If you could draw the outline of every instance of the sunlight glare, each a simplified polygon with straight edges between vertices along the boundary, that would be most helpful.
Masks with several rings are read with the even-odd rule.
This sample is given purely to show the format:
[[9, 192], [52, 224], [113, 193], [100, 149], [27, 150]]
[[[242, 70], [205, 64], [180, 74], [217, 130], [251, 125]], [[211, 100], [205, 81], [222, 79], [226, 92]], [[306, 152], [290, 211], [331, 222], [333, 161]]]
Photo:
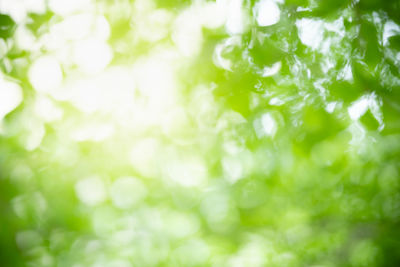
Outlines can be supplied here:
[[244, 32], [245, 28], [245, 16], [244, 12], [242, 8], [243, 0], [229, 0], [227, 9], [228, 11], [226, 26], [228, 32], [233, 35], [240, 34]]
[[323, 39], [324, 25], [323, 21], [314, 19], [302, 18], [304, 19], [298, 20], [296, 21], [296, 25], [299, 31], [299, 36], [302, 43], [314, 49], [317, 49], [321, 44]]
[[16, 83], [10, 81], [4, 80], [0, 72], [0, 123], [4, 117], [20, 105], [23, 99], [23, 95], [22, 88]]
[[83, 40], [76, 43], [73, 48], [73, 61], [84, 73], [91, 74], [97, 73], [101, 71], [111, 62], [113, 55], [111, 48], [104, 42], [91, 38], [89, 39]]
[[49, 8], [55, 13], [62, 16], [66, 16], [75, 12], [89, 9], [91, 6], [91, 0], [67, 0], [69, 1], [61, 0], [49, 0], [48, 3]]
[[61, 85], [63, 78], [62, 70], [59, 63], [55, 57], [48, 55], [50, 56], [43, 56], [35, 60], [31, 66], [28, 73], [29, 80], [34, 88], [39, 92], [46, 93], [51, 93], [51, 91], [55, 90]]
[[256, 20], [257, 18], [257, 23], [261, 26], [269, 26], [278, 23], [280, 19], [280, 10], [277, 4], [272, 0], [262, 0], [258, 3], [257, 12], [256, 10], [257, 15]]
[[175, 43], [179, 50], [184, 56], [189, 57], [193, 56], [199, 53], [201, 49], [203, 40], [202, 31], [201, 25], [199, 20], [195, 9], [188, 9], [178, 16], [175, 22], [172, 37]]

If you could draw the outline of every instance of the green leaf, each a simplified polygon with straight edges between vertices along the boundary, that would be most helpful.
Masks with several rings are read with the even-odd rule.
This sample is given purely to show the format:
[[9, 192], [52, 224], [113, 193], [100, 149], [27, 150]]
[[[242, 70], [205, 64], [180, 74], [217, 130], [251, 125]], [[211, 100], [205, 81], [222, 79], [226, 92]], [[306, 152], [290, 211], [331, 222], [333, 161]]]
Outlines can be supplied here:
[[10, 16], [4, 14], [0, 14], [0, 38], [5, 39], [12, 37], [14, 33], [16, 26], [16, 24]]

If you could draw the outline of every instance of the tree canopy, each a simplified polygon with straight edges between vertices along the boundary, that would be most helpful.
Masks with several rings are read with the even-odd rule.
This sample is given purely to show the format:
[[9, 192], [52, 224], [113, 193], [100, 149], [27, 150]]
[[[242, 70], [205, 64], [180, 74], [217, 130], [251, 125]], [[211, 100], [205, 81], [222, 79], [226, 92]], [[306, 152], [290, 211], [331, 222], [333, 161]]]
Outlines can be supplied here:
[[400, 2], [395, 0], [218, 0], [214, 1], [198, 0], [1, 0], [0, 5], [0, 257], [2, 266], [48, 266], [67, 267], [192, 266], [235, 267], [280, 266], [348, 267], [398, 266], [400, 261]]

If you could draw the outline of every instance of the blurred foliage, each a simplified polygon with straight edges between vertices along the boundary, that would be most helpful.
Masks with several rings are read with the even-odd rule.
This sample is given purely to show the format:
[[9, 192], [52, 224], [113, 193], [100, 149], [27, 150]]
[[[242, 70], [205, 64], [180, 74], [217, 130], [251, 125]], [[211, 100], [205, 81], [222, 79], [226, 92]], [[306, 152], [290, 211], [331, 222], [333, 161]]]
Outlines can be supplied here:
[[80, 267], [87, 266], [211, 266], [215, 267], [294, 266], [400, 266], [400, 260], [400, 15], [400, 2], [395, 0], [226, 0], [208, 1], [173, 0], [25, 1], [1, 0], [0, 8], [0, 265], [5, 267], [34, 266]]
[[12, 37], [13, 33], [15, 29], [16, 24], [15, 23], [10, 16], [4, 14], [0, 14], [0, 36], [2, 39], [6, 39]]

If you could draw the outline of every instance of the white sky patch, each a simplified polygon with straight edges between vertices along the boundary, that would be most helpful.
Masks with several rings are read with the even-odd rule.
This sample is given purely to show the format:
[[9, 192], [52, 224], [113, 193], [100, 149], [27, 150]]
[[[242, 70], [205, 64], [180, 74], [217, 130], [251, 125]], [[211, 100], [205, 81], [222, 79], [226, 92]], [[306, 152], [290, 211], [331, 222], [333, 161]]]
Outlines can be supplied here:
[[180, 14], [177, 18], [174, 24], [174, 28], [172, 34], [172, 38], [179, 50], [184, 56], [188, 57], [193, 56], [199, 53], [201, 49], [203, 40], [201, 22], [197, 13], [194, 8], [189, 8]]
[[55, 57], [51, 56], [42, 56], [34, 61], [30, 68], [29, 67], [28, 76], [29, 80], [32, 85], [38, 92], [49, 93], [57, 88], [61, 85], [63, 78], [62, 70], [58, 61]]
[[373, 92], [372, 94], [363, 96], [359, 99], [352, 103], [352, 104], [348, 109], [348, 113], [350, 117], [353, 121], [357, 120], [365, 114], [368, 110], [369, 109], [374, 117], [378, 122], [380, 126], [378, 130], [382, 130], [384, 126], [383, 117], [380, 107], [380, 104], [378, 100], [376, 95]]
[[317, 49], [321, 44], [323, 40], [324, 28], [324, 23], [322, 20], [318, 20], [312, 19], [304, 18], [296, 21], [296, 25], [299, 31], [299, 36], [303, 44], [304, 44], [314, 49]]
[[78, 141], [80, 142], [89, 140], [97, 142], [103, 141], [113, 135], [115, 131], [114, 126], [111, 124], [103, 122], [104, 123], [96, 123], [90, 122], [92, 123], [85, 123], [77, 127], [72, 129], [71, 136], [72, 140]]
[[[85, 62], [91, 59], [97, 64], [107, 56], [110, 54], [105, 47], [107, 44], [106, 42], [110, 35], [110, 25], [104, 16], [85, 13], [81, 13], [67, 17], [62, 21], [51, 26], [49, 31], [41, 36], [31, 50], [38, 50], [41, 48], [52, 52], [57, 59], [65, 66], [71, 67], [74, 64], [85, 64], [87, 67], [90, 63]], [[88, 51], [87, 46], [93, 45], [93, 51]], [[101, 53], [99, 56], [99, 48]]]
[[29, 51], [36, 50], [40, 47], [36, 41], [36, 38], [31, 31], [30, 31], [25, 27], [21, 25], [16, 29], [15, 35], [14, 35], [16, 44], [21, 50], [25, 50]]
[[68, 17], [64, 20], [52, 26], [50, 30], [52, 35], [56, 36], [56, 38], [60, 38], [63, 40], [79, 40], [90, 37], [103, 41], [107, 40], [110, 34], [110, 26], [107, 20], [104, 16], [98, 16], [88, 13], [83, 13], [74, 15]]
[[133, 110], [135, 107], [134, 100], [135, 102], [134, 92], [135, 88], [133, 75], [131, 70], [119, 67], [111, 67], [93, 76], [83, 77], [74, 77], [72, 74], [66, 81], [60, 89], [52, 93], [52, 95], [55, 99], [63, 101], [68, 101], [85, 113], [91, 113], [98, 111], [112, 115], [117, 121], [122, 123]]
[[23, 95], [21, 87], [16, 83], [10, 81], [4, 80], [1, 76], [1, 72], [0, 74], [0, 121], [9, 113], [19, 106], [23, 99]]
[[280, 10], [277, 4], [272, 0], [262, 0], [256, 4], [256, 17], [257, 23], [261, 26], [269, 26], [278, 23], [280, 19]]
[[136, 107], [135, 119], [139, 125], [160, 125], [165, 114], [169, 110], [176, 104], [177, 98], [177, 91], [179, 87], [174, 68], [175, 59], [175, 55], [159, 55], [155, 54], [149, 58], [145, 58], [136, 62], [133, 71], [137, 86], [142, 100]]
[[[67, 47], [66, 39], [63, 38], [65, 37], [54, 31], [55, 27], [51, 28], [49, 32], [45, 33], [38, 39], [37, 46], [42, 49], [47, 50], [45, 51], [50, 51], [54, 54], [59, 54], [62, 49], [66, 47]], [[70, 62], [70, 55], [68, 55], [69, 59]]]
[[256, 134], [258, 138], [262, 138], [265, 136], [274, 137], [276, 133], [277, 129], [278, 126], [276, 121], [270, 113], [265, 113], [259, 118], [254, 121], [253, 125], [256, 132]]
[[73, 48], [73, 61], [84, 73], [91, 74], [97, 73], [103, 70], [109, 64], [112, 59], [113, 55], [112, 49], [105, 42], [92, 38], [88, 38], [90, 39], [83, 40], [76, 43]]
[[135, 97], [134, 95], [135, 91], [135, 81], [132, 74], [132, 71], [127, 68], [117, 67], [108, 67], [104, 72], [100, 73], [97, 77], [98, 87], [103, 97], [103, 101], [99, 108], [103, 111], [110, 113], [118, 117], [122, 117], [128, 114], [132, 109], [134, 105]]
[[228, 13], [227, 17], [226, 28], [229, 33], [234, 35], [242, 33], [245, 29], [245, 16], [243, 11], [242, 4], [243, 0], [231, 0], [227, 1], [227, 9]]
[[263, 70], [262, 78], [263, 77], [267, 77], [272, 76], [276, 74], [280, 71], [282, 65], [280, 61], [273, 64], [273, 65], [269, 67], [265, 67]]
[[261, 122], [264, 130], [267, 135], [273, 137], [275, 134], [277, 130], [277, 124], [274, 118], [268, 112], [261, 117]]
[[18, 23], [18, 24], [23, 22], [25, 20], [28, 13], [36, 13], [41, 14], [45, 12], [46, 10], [46, 4], [45, 0], [15, 0], [11, 1], [4, 0], [0, 1], [0, 13], [4, 13], [10, 15], [14, 21]]
[[272, 105], [276, 106], [280, 106], [286, 103], [285, 102], [284, 100], [283, 100], [278, 97], [274, 97], [270, 99], [269, 104]]
[[46, 122], [49, 122], [61, 119], [63, 115], [63, 111], [62, 109], [57, 107], [51, 99], [45, 96], [38, 96], [35, 100], [34, 107], [34, 111], [37, 116], [42, 119]]
[[61, 90], [55, 92], [53, 95], [57, 100], [69, 101], [71, 103], [80, 110], [85, 113], [89, 114], [101, 109], [102, 108], [106, 98], [101, 89], [98, 82], [94, 79], [72, 79], [67, 80]]
[[126, 125], [127, 119], [136, 108], [135, 101], [135, 83], [132, 71], [128, 68], [116, 67], [110, 67], [105, 70], [95, 75], [81, 77], [81, 75], [70, 75], [59, 89], [50, 94], [56, 99], [62, 101], [67, 101], [71, 103], [81, 111], [88, 114], [99, 111], [103, 114], [108, 114], [114, 117], [115, 121], [120, 123]]
[[85, 38], [89, 34], [93, 21], [93, 14], [78, 14], [71, 16], [67, 17], [66, 19], [58, 23], [51, 26], [50, 31], [51, 34], [57, 36], [57, 38], [61, 38], [65, 40], [77, 40]]
[[223, 1], [218, 1], [214, 2], [208, 2], [204, 3], [200, 10], [200, 18], [204, 27], [214, 29], [223, 26], [226, 21], [226, 9], [224, 5], [223, 6]]
[[[314, 49], [321, 49], [321, 52], [326, 53], [328, 52], [332, 42], [337, 40], [337, 38], [343, 38], [346, 33], [343, 18], [340, 18], [332, 22], [325, 22], [322, 20], [304, 18], [296, 21], [296, 25], [299, 31], [299, 36], [302, 43]], [[336, 33], [335, 37], [329, 38], [324, 38], [324, 34], [325, 30], [331, 32]]]
[[365, 114], [365, 113], [368, 109], [369, 105], [369, 101], [368, 98], [364, 97], [362, 97], [362, 98], [356, 101], [348, 108], [348, 112], [350, 117], [352, 120], [356, 120], [360, 118], [361, 116]]
[[75, 186], [75, 188], [76, 194], [80, 201], [85, 204], [90, 206], [94, 206], [104, 202], [107, 196], [105, 186], [103, 182], [100, 178], [96, 176], [92, 176], [78, 181]]
[[400, 26], [391, 20], [390, 20], [385, 23], [383, 33], [383, 45], [387, 45], [388, 44], [388, 40], [391, 36], [398, 35], [400, 34]]
[[331, 57], [326, 56], [321, 63], [321, 66], [324, 73], [328, 73], [327, 72], [334, 67], [336, 62], [335, 63], [334, 59], [330, 58]]
[[62, 16], [66, 16], [75, 12], [87, 10], [89, 10], [91, 6], [91, 0], [67, 0], [69, 1], [61, 0], [49, 0], [48, 3], [49, 8], [55, 13]]
[[[42, 14], [40, 13], [45, 13], [46, 9], [46, 0], [24, 0], [22, 1], [7, 1], [10, 2], [20, 2], [23, 6], [28, 12]], [[6, 2], [5, 0], [4, 2]]]
[[164, 118], [162, 124], [162, 129], [163, 133], [173, 139], [179, 136], [179, 133], [184, 130], [189, 128], [190, 126], [189, 117], [188, 119], [187, 112], [183, 107], [176, 107], [171, 110], [167, 111], [167, 112], [164, 116]]
[[97, 15], [99, 16], [96, 16], [94, 21], [92, 25], [92, 31], [91, 33], [92, 37], [96, 39], [105, 41], [109, 39], [111, 32], [111, 28], [109, 23], [105, 17], [103, 16]]
[[165, 60], [156, 56], [140, 61], [135, 65], [134, 70], [134, 75], [137, 82], [138, 88], [142, 94], [152, 99], [158, 98], [162, 98], [166, 100], [169, 94], [172, 93], [176, 86], [175, 76], [170, 64]]
[[344, 22], [343, 17], [340, 17], [340, 18], [332, 22], [325, 22], [324, 25], [326, 29], [327, 30], [333, 32], [334, 32], [340, 36], [343, 37], [345, 36], [346, 32], [344, 25]]
[[335, 109], [337, 105], [337, 102], [331, 102], [327, 104], [325, 110], [329, 113], [333, 113], [333, 112]]
[[338, 78], [343, 80], [352, 81], [353, 79], [353, 75], [352, 71], [351, 66], [348, 62], [343, 69], [339, 72], [338, 77]]
[[143, 39], [151, 42], [155, 42], [167, 36], [172, 19], [173, 21], [173, 16], [168, 10], [159, 9], [151, 12], [147, 13], [140, 14], [134, 23], [137, 30], [137, 34]]

